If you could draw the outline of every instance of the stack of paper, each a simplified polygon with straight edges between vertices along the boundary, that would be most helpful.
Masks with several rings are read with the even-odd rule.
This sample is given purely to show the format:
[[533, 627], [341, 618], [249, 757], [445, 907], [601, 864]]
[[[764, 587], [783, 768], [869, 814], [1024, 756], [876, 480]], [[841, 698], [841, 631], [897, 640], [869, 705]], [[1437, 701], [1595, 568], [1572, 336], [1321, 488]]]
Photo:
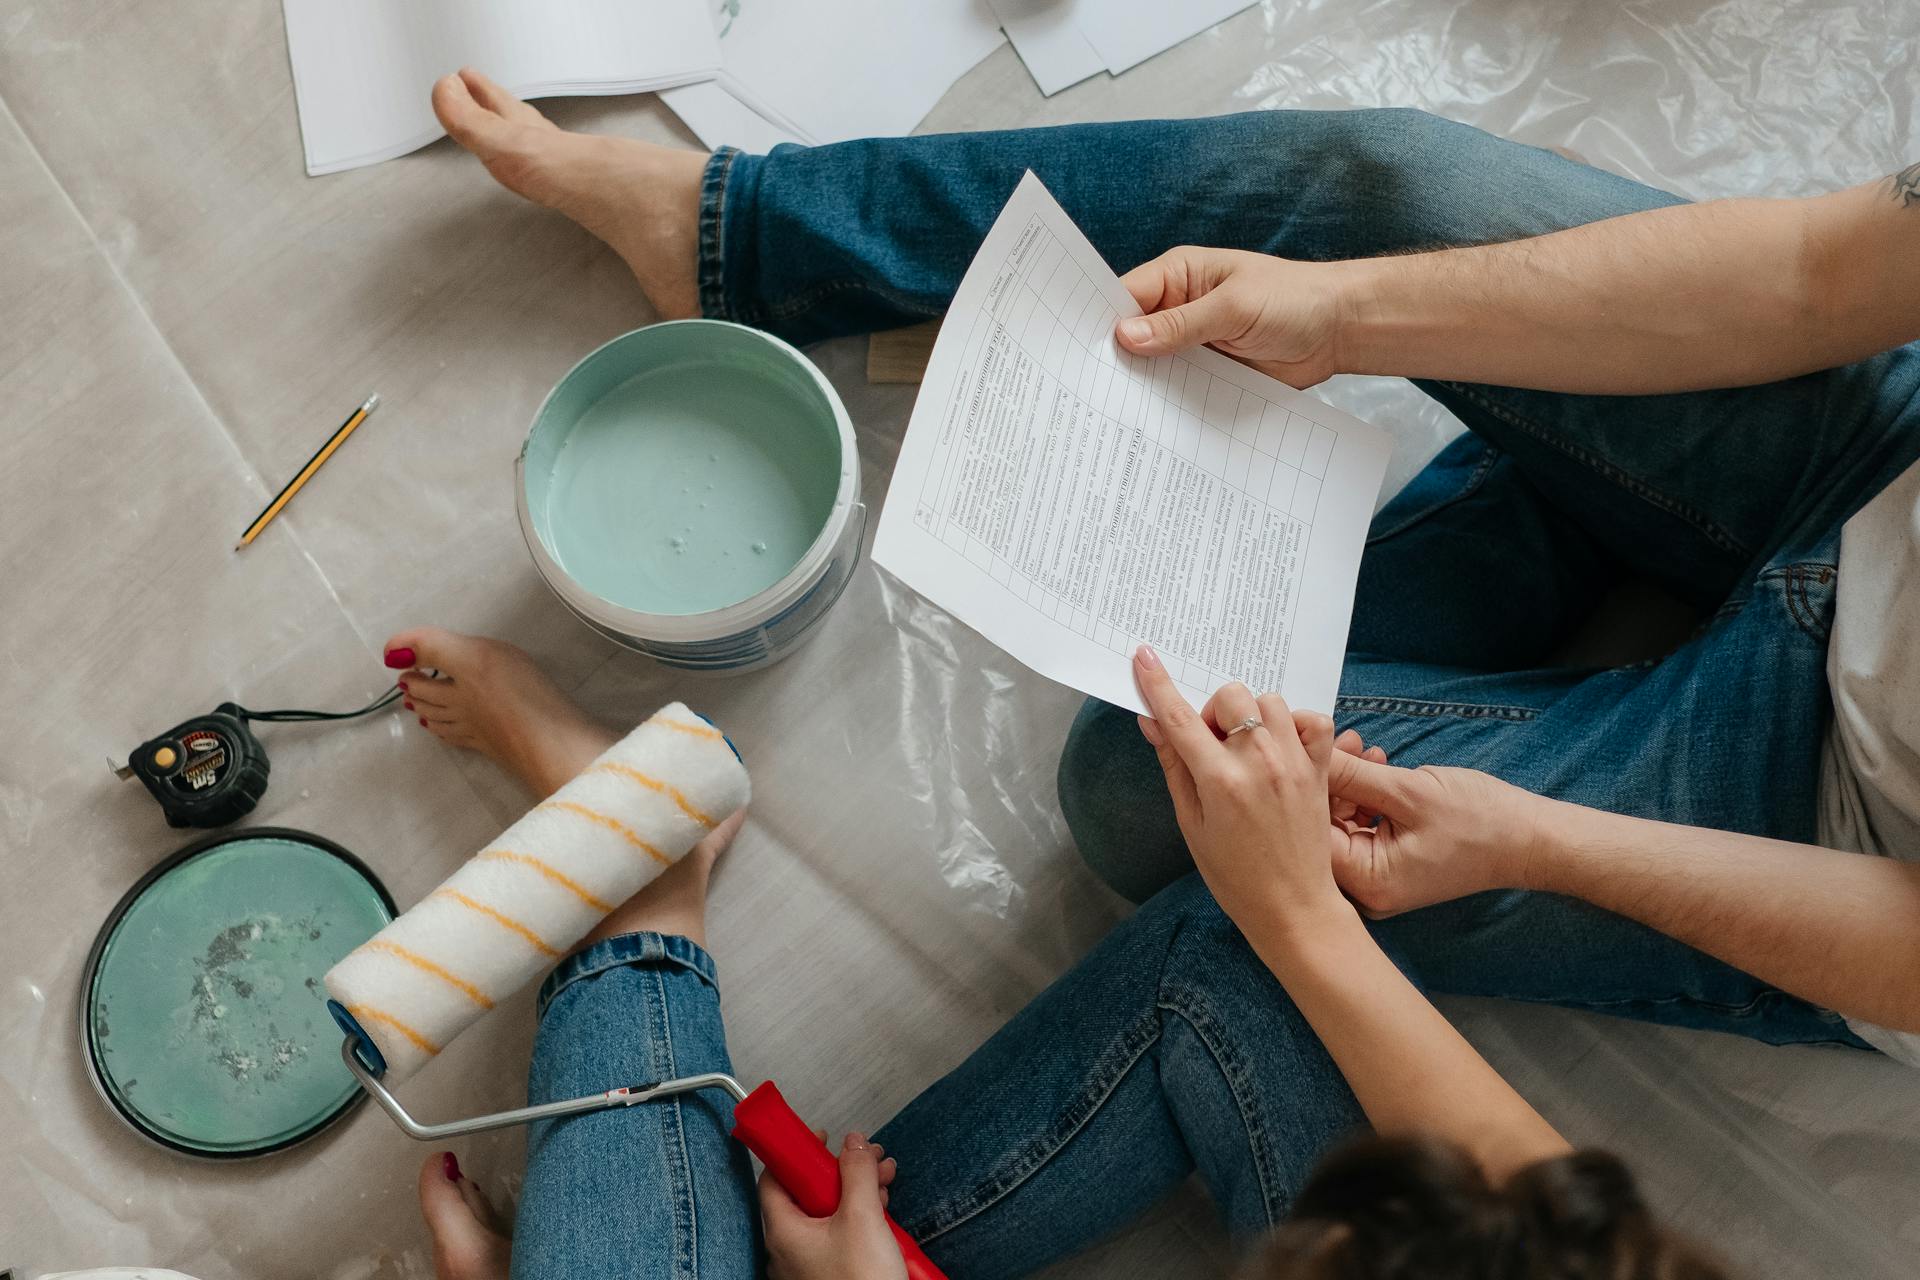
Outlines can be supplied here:
[[463, 66], [477, 67], [522, 97], [664, 91], [662, 96], [704, 143], [764, 151], [781, 142], [813, 144], [910, 133], [958, 78], [1009, 37], [1046, 95], [1101, 71], [1117, 74], [1250, 5], [1247, 0], [894, 0], [481, 0], [282, 0], [308, 173], [318, 175], [375, 163], [424, 146], [443, 134], [429, 108], [429, 90], [436, 79]]
[[661, 95], [707, 146], [733, 145], [758, 153], [784, 141], [807, 144], [909, 133], [956, 80], [1008, 37], [1045, 96], [1099, 73], [1118, 74], [1248, 7], [1254, 0], [969, 0], [923, 0], [911, 6], [869, 0], [788, 0], [717, 0], [724, 69], [715, 81], [671, 90]]
[[1250, 6], [1253, 0], [1185, 0], [1177, 5], [1160, 0], [992, 0], [1003, 27], [1044, 95], [1052, 94], [1101, 71], [1117, 75]]
[[463, 66], [475, 66], [523, 97], [634, 93], [710, 79], [720, 69], [720, 47], [704, 0], [570, 0], [560, 5], [522, 0], [282, 0], [308, 173], [318, 175], [371, 164], [415, 150], [443, 135], [430, 109], [429, 92], [435, 80]]
[[988, 0], [773, 0], [717, 0], [723, 68], [715, 82], [665, 92], [662, 97], [708, 146], [728, 144], [759, 152], [781, 141], [813, 144], [910, 133], [957, 79], [1003, 42], [1000, 22]]

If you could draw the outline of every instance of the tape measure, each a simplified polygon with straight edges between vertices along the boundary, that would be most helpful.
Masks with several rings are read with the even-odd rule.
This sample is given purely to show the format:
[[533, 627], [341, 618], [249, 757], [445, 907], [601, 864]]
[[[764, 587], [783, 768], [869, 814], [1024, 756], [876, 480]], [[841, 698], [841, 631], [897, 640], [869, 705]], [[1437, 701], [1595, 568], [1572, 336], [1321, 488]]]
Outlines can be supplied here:
[[212, 828], [227, 825], [251, 812], [267, 789], [271, 765], [264, 747], [249, 726], [249, 722], [295, 723], [352, 719], [381, 710], [402, 696], [397, 684], [365, 708], [348, 712], [325, 712], [290, 709], [254, 712], [232, 702], [224, 702], [208, 713], [188, 719], [140, 745], [114, 774], [122, 780], [137, 777], [160, 806], [170, 827]]

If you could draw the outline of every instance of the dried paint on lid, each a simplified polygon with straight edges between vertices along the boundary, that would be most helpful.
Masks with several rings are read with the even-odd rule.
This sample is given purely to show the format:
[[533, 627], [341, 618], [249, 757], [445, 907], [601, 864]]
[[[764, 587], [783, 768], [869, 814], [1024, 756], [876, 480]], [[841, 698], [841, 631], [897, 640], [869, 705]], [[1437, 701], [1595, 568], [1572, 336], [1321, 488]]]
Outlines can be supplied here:
[[332, 842], [298, 832], [261, 828], [196, 842], [155, 868], [116, 908], [95, 945], [83, 987], [83, 1034], [91, 1068], [104, 1096], [125, 1120], [150, 1139], [187, 1154], [220, 1157], [256, 1155], [291, 1145], [327, 1126], [359, 1098], [357, 1086], [338, 1058], [339, 1032], [327, 1012], [321, 978], [334, 963], [393, 918], [392, 900], [367, 869]]

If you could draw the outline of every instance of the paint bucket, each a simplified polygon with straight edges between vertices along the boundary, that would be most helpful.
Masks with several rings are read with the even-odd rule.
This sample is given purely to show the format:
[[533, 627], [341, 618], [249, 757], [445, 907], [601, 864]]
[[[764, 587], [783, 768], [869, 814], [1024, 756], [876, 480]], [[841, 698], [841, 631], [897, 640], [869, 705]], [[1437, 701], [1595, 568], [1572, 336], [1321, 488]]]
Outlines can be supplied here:
[[769, 334], [720, 320], [664, 322], [619, 336], [585, 357], [554, 387], [533, 420], [515, 469], [522, 534], [543, 580], [569, 610], [604, 636], [676, 668], [712, 672], [744, 672], [780, 660], [808, 638], [845, 588], [860, 558], [867, 511], [860, 500], [859, 460], [849, 415], [828, 380], [801, 352]]
[[365, 1097], [338, 1056], [339, 1034], [325, 1006], [324, 972], [394, 917], [394, 902], [372, 872], [338, 844], [292, 829], [260, 827], [208, 836], [177, 851], [145, 875], [109, 914], [86, 960], [79, 997], [83, 1057], [99, 1095], [136, 1134], [176, 1153], [217, 1160], [257, 1156], [291, 1147], [330, 1127]]

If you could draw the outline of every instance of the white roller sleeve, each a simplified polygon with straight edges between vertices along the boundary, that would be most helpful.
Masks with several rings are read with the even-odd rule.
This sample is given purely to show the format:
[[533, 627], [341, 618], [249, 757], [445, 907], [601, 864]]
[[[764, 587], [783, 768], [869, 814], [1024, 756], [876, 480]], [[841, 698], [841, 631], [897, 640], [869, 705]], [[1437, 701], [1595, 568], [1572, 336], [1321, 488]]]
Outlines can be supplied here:
[[721, 734], [681, 703], [662, 708], [469, 861], [435, 890], [334, 966], [325, 977], [326, 989], [373, 1038], [389, 1066], [385, 1079], [398, 1083], [429, 1061], [468, 1025], [553, 965], [615, 907], [683, 855], [718, 822], [747, 802], [750, 788], [745, 769]]

